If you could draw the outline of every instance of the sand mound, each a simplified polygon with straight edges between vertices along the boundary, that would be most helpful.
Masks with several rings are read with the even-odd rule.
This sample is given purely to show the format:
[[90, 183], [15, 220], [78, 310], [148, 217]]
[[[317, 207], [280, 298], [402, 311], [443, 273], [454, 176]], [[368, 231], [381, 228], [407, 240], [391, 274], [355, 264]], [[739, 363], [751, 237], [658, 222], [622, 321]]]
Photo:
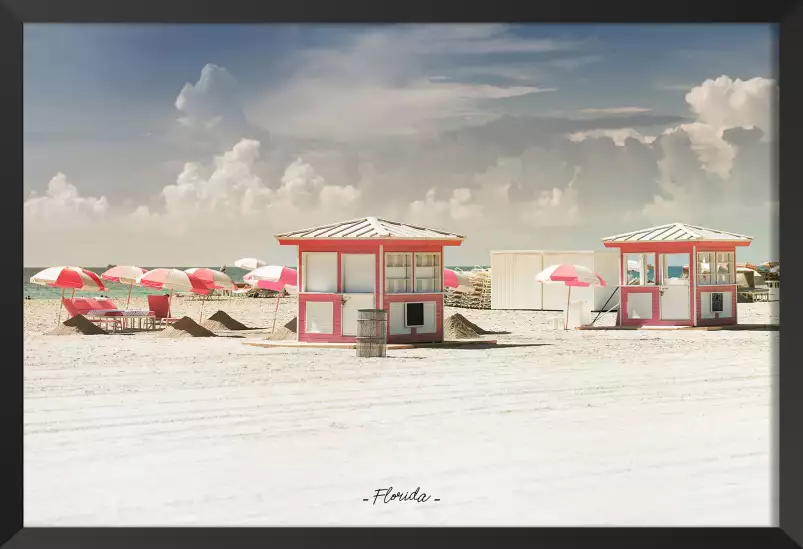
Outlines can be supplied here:
[[168, 338], [205, 337], [215, 337], [215, 333], [200, 325], [189, 317], [185, 316], [179, 320], [166, 327], [162, 332], [158, 334], [158, 337]]
[[60, 326], [50, 333], [52, 335], [108, 335], [108, 332], [82, 315], [78, 315], [67, 320]]
[[207, 319], [202, 326], [214, 332], [226, 330], [245, 330], [249, 329], [247, 326], [236, 320], [222, 310], [219, 310]]
[[274, 332], [267, 335], [266, 339], [273, 340], [295, 340], [297, 332], [297, 317], [294, 318], [278, 329]]
[[461, 314], [454, 314], [444, 320], [444, 340], [473, 339], [479, 338], [482, 334], [474, 329], [475, 325], [468, 321]]
[[467, 319], [461, 314], [457, 313], [448, 318], [455, 319], [455, 322], [459, 322], [463, 325], [469, 328], [479, 335], [486, 335], [490, 333], [486, 330], [473, 323]]

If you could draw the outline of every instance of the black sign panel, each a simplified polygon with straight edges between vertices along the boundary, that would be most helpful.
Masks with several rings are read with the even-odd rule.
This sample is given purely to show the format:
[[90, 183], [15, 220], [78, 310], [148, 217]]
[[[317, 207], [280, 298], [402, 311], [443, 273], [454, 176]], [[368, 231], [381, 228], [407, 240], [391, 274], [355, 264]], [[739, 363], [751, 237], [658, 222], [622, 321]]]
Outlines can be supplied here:
[[711, 293], [711, 312], [723, 312], [723, 299], [724, 293]]
[[410, 327], [423, 326], [424, 324], [424, 303], [406, 303], [406, 326]]

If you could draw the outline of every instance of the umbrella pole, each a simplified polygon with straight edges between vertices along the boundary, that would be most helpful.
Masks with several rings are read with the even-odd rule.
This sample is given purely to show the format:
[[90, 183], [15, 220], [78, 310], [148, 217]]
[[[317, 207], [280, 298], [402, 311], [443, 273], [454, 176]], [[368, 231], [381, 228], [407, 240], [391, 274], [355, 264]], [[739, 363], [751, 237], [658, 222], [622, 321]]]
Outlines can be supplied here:
[[133, 283], [131, 283], [130, 286], [127, 303], [126, 308], [127, 309], [128, 309], [130, 304], [131, 294], [133, 287]]
[[274, 313], [273, 323], [272, 332], [270, 333], [274, 333], [275, 329], [276, 318], [278, 309], [279, 302], [281, 298], [281, 293], [279, 293], [277, 298], [276, 305]]
[[61, 311], [63, 307], [64, 291], [65, 291], [63, 287], [60, 303], [59, 312], [57, 321], [57, 325], [61, 324], [60, 323], [60, 321]]
[[75, 289], [72, 289], [72, 292], [71, 299], [74, 299]]
[[568, 328], [568, 322], [570, 303], [571, 290], [572, 286], [568, 286], [567, 306], [565, 322], [565, 330], [569, 329]]
[[172, 319], [172, 313], [171, 308], [172, 300], [173, 290], [171, 287], [170, 291], [168, 305], [168, 317], [171, 317]]
[[202, 303], [200, 311], [199, 323], [203, 322], [202, 321], [203, 311], [205, 300], [205, 295], [202, 295]]

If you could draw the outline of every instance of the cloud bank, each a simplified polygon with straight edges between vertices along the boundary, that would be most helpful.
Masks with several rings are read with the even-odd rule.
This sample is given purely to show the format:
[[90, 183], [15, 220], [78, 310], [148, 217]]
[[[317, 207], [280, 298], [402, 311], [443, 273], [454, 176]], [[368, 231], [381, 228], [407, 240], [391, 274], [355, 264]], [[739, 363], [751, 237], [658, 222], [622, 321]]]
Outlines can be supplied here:
[[[772, 108], [777, 92], [776, 82], [762, 78], [743, 80], [720, 76], [693, 86], [685, 96], [690, 119], [660, 118], [635, 106], [585, 109], [603, 117], [578, 120], [499, 116], [485, 123], [446, 131], [429, 123], [445, 116], [459, 116], [477, 107], [479, 99], [534, 92], [533, 87], [503, 87], [420, 80], [393, 87], [380, 69], [376, 80], [338, 86], [347, 60], [321, 60], [332, 53], [316, 52], [298, 79], [260, 103], [272, 116], [262, 121], [274, 136], [269, 140], [242, 135], [217, 153], [187, 163], [159, 192], [133, 205], [111, 204], [103, 197], [84, 196], [61, 172], [50, 181], [45, 195], [31, 195], [25, 203], [26, 263], [31, 264], [61, 248], [64, 258], [89, 265], [93, 260], [80, 238], [93, 238], [101, 249], [126, 240], [130, 262], [161, 261], [165, 264], [215, 264], [254, 254], [277, 262], [294, 261], [293, 250], [279, 250], [271, 236], [277, 232], [370, 215], [456, 231], [470, 237], [451, 262], [484, 263], [491, 248], [597, 248], [602, 235], [673, 221], [685, 221], [754, 235], [765, 260], [777, 253], [777, 243], [769, 241], [777, 209], [772, 170], [772, 149], [775, 139]], [[181, 125], [214, 133], [229, 118], [226, 131], [250, 126], [238, 105], [228, 106], [233, 82], [225, 68], [206, 65], [198, 82], [184, 86], [175, 103]], [[491, 27], [464, 31], [463, 35], [442, 38], [423, 34], [418, 42], [404, 42], [398, 47], [420, 52], [449, 50], [452, 39], [462, 44], [490, 36], [496, 41], [481, 47], [495, 49], [562, 48], [568, 45], [509, 41]], [[384, 52], [387, 44], [369, 35], [353, 46], [359, 62], [380, 63], [369, 52]], [[315, 106], [314, 82], [330, 91], [331, 103]], [[276, 136], [272, 122], [295, 135]], [[54, 233], [52, 227], [74, 227], [73, 231]]]

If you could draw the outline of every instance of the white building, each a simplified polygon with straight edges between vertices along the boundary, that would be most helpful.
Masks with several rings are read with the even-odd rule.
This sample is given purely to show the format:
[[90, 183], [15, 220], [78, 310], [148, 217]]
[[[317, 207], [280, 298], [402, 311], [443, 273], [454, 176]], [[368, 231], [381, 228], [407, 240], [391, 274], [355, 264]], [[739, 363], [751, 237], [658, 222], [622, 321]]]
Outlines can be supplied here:
[[607, 283], [606, 287], [572, 288], [571, 301], [586, 301], [593, 311], [608, 310], [617, 305], [618, 296], [611, 297], [619, 284], [620, 276], [620, 254], [618, 250], [582, 251], [553, 251], [533, 250], [527, 251], [502, 250], [491, 252], [491, 309], [543, 310], [566, 310], [567, 288], [564, 284], [543, 284], [535, 281], [535, 276], [544, 269], [555, 264], [572, 264], [584, 266], [599, 274]]

